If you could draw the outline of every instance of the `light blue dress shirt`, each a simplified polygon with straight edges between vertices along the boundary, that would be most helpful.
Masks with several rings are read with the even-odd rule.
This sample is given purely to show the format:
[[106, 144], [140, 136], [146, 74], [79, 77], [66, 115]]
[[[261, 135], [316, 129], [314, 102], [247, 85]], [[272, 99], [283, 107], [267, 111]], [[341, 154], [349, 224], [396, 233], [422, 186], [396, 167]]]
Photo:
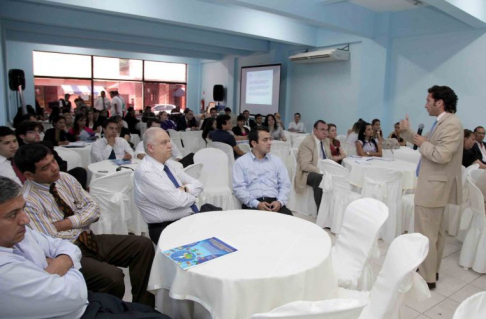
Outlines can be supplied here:
[[[81, 267], [80, 261], [81, 257], [81, 252], [78, 247], [68, 241], [50, 237], [32, 230], [26, 226], [25, 238], [12, 248], [0, 247], [0, 318], [81, 318], [88, 304], [87, 297], [87, 288], [83, 275], [78, 271]], [[44, 270], [48, 265], [45, 257], [53, 258], [62, 254], [67, 255], [72, 259], [74, 266], [63, 276], [49, 274]]]
[[286, 205], [291, 188], [291, 185], [287, 170], [282, 161], [279, 157], [267, 153], [264, 158], [260, 160], [255, 157], [253, 152], [249, 152], [238, 159], [235, 163], [233, 170], [233, 187], [235, 195], [242, 203], [249, 207], [256, 208], [260, 202], [255, 199], [265, 197], [277, 198], [282, 206]]

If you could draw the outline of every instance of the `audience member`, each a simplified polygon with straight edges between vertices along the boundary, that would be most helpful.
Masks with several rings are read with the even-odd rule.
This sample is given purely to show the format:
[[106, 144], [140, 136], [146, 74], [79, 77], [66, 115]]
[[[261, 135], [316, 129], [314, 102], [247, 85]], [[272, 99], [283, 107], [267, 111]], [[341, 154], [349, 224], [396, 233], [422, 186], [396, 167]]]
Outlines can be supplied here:
[[8, 178], [0, 177], [0, 279], [2, 283], [0, 287], [0, 310], [2, 317], [9, 318], [129, 318], [169, 318], [144, 305], [127, 303], [120, 299], [107, 294], [90, 292], [80, 271], [81, 265], [81, 252], [79, 248], [66, 240], [50, 237], [26, 227], [31, 222], [24, 210], [25, 201], [21, 192], [21, 187]]
[[472, 150], [476, 142], [476, 137], [475, 133], [474, 133], [468, 129], [464, 129], [463, 155], [462, 160], [462, 166], [467, 167], [468, 167], [473, 164], [478, 164], [480, 169], [485, 169], [486, 165], [481, 161], [479, 156], [481, 156], [481, 155], [474, 152]]
[[123, 138], [129, 143], [130, 143], [131, 135], [129, 129], [124, 127], [124, 124], [122, 116], [116, 115], [112, 117], [111, 117], [117, 124], [118, 134], [119, 132], [119, 137]]
[[[190, 153], [184, 157], [180, 151], [177, 147], [172, 141], [172, 139], [171, 138], [172, 151], [172, 155], [170, 159], [178, 162], [182, 164], [184, 168], [190, 165], [194, 164], [194, 159], [193, 161], [194, 153]], [[142, 159], [146, 156], [146, 152], [144, 148], [144, 144], [142, 140], [141, 142], [139, 142], [135, 150], [135, 155], [138, 159]]]
[[[99, 116], [98, 116], [96, 121], [96, 125], [101, 128], [103, 127], [103, 125], [108, 118], [108, 111], [106, 110], [102, 110], [101, 112], [100, 110]], [[102, 133], [102, 130], [101, 131]]]
[[477, 155], [479, 159], [482, 163], [486, 164], [486, 144], [484, 141], [485, 134], [485, 130], [483, 126], [479, 126], [474, 129], [474, 132], [476, 136], [476, 141], [473, 147], [472, 151]]
[[216, 130], [216, 126], [217, 122], [216, 119], [212, 118], [209, 118], [205, 125], [203, 127], [202, 138], [207, 142], [208, 137], [210, 139], [211, 139], [210, 136], [209, 136], [212, 131]]
[[84, 141], [84, 142], [97, 140], [96, 139], [95, 132], [86, 126], [86, 117], [87, 116], [82, 113], [78, 113], [75, 118], [73, 128], [70, 129], [68, 133], [68, 139], [73, 142], [76, 141]]
[[105, 91], [101, 91], [100, 96], [97, 97], [94, 102], [94, 108], [100, 111], [106, 110], [107, 111], [111, 109], [111, 104], [110, 100], [106, 97], [106, 95]]
[[201, 130], [204, 130], [208, 121], [212, 118], [212, 119], [216, 119], [217, 115], [217, 111], [216, 108], [211, 108], [210, 111], [210, 117], [206, 117], [202, 123], [200, 127]]
[[270, 154], [272, 140], [268, 129], [264, 127], [258, 127], [250, 132], [249, 140], [252, 150], [238, 159], [235, 163], [233, 170], [233, 187], [235, 196], [242, 202], [242, 209], [254, 209], [277, 212], [288, 215], [292, 215], [291, 211], [285, 206], [287, 202], [291, 187], [288, 172], [281, 159], [277, 156]]
[[68, 132], [73, 126], [73, 115], [70, 110], [66, 108], [62, 110], [62, 115], [65, 119], [66, 124], [65, 125], [65, 131]]
[[346, 141], [346, 143], [353, 144], [355, 144], [358, 139], [358, 136], [361, 129], [362, 124], [365, 123], [362, 119], [359, 119], [353, 126], [349, 131], [348, 129], [348, 135]]
[[394, 131], [387, 137], [389, 138], [393, 138], [397, 139], [398, 143], [402, 146], [406, 146], [406, 141], [402, 138], [400, 136], [400, 124], [398, 121], [394, 126]]
[[275, 118], [277, 123], [277, 127], [278, 126], [283, 130], [285, 130], [285, 127], [283, 121], [282, 121], [280, 113], [276, 112], [278, 113], [274, 113]]
[[232, 127], [236, 126], [237, 118], [236, 113], [235, 115], [229, 107], [226, 107], [224, 110], [224, 114], [230, 116], [231, 118]]
[[294, 121], [289, 123], [289, 128], [287, 129], [291, 132], [304, 133], [306, 132], [306, 129], [304, 123], [300, 122], [301, 116], [301, 114], [299, 113], [295, 113], [294, 116]]
[[180, 117], [177, 122], [177, 130], [180, 131], [193, 130], [197, 130], [199, 126], [198, 125], [196, 119], [195, 120], [193, 111], [188, 108], [187, 107], [184, 111], [184, 116]]
[[216, 120], [217, 129], [209, 133], [209, 138], [214, 142], [219, 142], [230, 145], [233, 149], [235, 159], [245, 154], [237, 145], [236, 140], [234, 136], [227, 131], [231, 129], [231, 118], [227, 115], [219, 115]]
[[48, 129], [45, 133], [44, 140], [51, 142], [53, 146], [57, 146], [68, 145], [69, 143], [66, 131], [66, 120], [64, 116], [59, 115], [53, 118], [52, 122], [53, 128]]
[[[149, 235], [153, 242], [157, 245], [161, 233], [167, 226], [176, 221], [199, 211], [196, 205], [197, 198], [203, 189], [203, 185], [197, 180], [191, 177], [174, 165], [168, 161], [172, 155], [172, 144], [168, 135], [163, 129], [154, 127], [147, 130], [144, 134], [143, 138], [144, 148], [147, 154], [143, 159], [135, 172], [134, 187], [135, 201], [143, 217], [149, 228]], [[206, 204], [201, 207], [201, 211], [212, 210], [218, 209], [211, 205]]]
[[64, 99], [60, 99], [59, 102], [59, 107], [62, 109], [67, 109], [70, 113], [72, 110], [72, 105], [70, 101], [70, 99], [71, 95], [67, 93], [64, 95]]
[[82, 252], [81, 271], [90, 290], [109, 293], [122, 299], [125, 289], [123, 271], [117, 267], [128, 267], [132, 286], [133, 301], [143, 303], [154, 307], [154, 295], [147, 291], [147, 285], [154, 254], [154, 247], [147, 238], [141, 236], [127, 235], [95, 235], [89, 230], [90, 225], [98, 220], [100, 216], [100, 209], [98, 205], [73, 177], [60, 171], [56, 161], [48, 148], [39, 144], [23, 145], [18, 151], [15, 157], [15, 163], [23, 173], [27, 180], [24, 185], [23, 192], [26, 203], [25, 210], [31, 220], [30, 225], [33, 229], [52, 237], [56, 237], [67, 240], [77, 245]]
[[175, 130], [177, 130], [176, 124], [171, 120], [170, 120], [167, 112], [163, 111], [159, 113], [159, 115], [160, 127], [166, 131], [170, 129]]
[[337, 128], [335, 124], [328, 124], [329, 133], [328, 137], [329, 139], [329, 143], [331, 158], [333, 160], [340, 164], [342, 163], [342, 161], [347, 155], [344, 149], [340, 146], [340, 141], [336, 139], [337, 137]]
[[373, 119], [371, 124], [372, 126], [373, 134], [373, 138], [377, 141], [381, 143], [384, 141], [383, 136], [383, 134], [381, 128], [381, 121], [378, 119]]
[[133, 151], [128, 142], [124, 139], [118, 136], [118, 125], [116, 119], [110, 118], [103, 125], [104, 137], [98, 140], [92, 144], [91, 152], [91, 158], [93, 162], [97, 162], [109, 159], [119, 159], [130, 160], [133, 156]]
[[123, 116], [123, 111], [124, 105], [123, 101], [120, 96], [119, 96], [117, 91], [110, 91], [111, 103], [110, 117], [117, 115]]
[[382, 157], [382, 149], [381, 144], [377, 142], [373, 136], [374, 132], [371, 124], [364, 122], [361, 126], [360, 133], [359, 131], [358, 139], [355, 144], [356, 144], [357, 155], [361, 156], [376, 157]]
[[311, 186], [314, 192], [314, 199], [317, 206], [319, 208], [322, 196], [322, 190], [319, 186], [322, 180], [323, 175], [317, 165], [319, 159], [329, 159], [331, 155], [328, 138], [328, 127], [327, 123], [321, 120], [317, 120], [314, 125], [313, 134], [311, 134], [304, 139], [299, 146], [297, 157], [297, 165], [295, 179], [295, 191], [300, 194], [304, 192], [306, 185]]
[[282, 128], [278, 126], [275, 118], [273, 114], [268, 114], [265, 119], [263, 126], [268, 128], [270, 134], [272, 139], [277, 141], [281, 141], [280, 140], [285, 142], [287, 140], [284, 133]]
[[256, 123], [255, 127], [251, 128], [253, 129], [258, 126], [263, 126], [263, 116], [260, 114], [256, 114], [255, 117], [255, 125]]
[[37, 121], [35, 109], [30, 105], [26, 106], [27, 113], [24, 114], [23, 109], [22, 107], [18, 107], [17, 112], [13, 120], [13, 127], [16, 128], [21, 122], [26, 121]]
[[251, 130], [252, 129], [257, 125], [254, 120], [250, 118], [250, 114], [248, 110], [244, 110], [243, 113], [242, 113], [245, 118], [245, 123], [244, 125]]
[[131, 134], [135, 134], [140, 135], [140, 129], [139, 131], [136, 127], [140, 120], [137, 119], [135, 115], [135, 111], [133, 107], [129, 107], [127, 110], [127, 113], [124, 119], [125, 122], [127, 123], [129, 132]]
[[239, 115], [237, 118], [237, 126], [234, 126], [232, 129], [233, 134], [235, 135], [235, 139], [238, 140], [247, 140], [250, 132], [248, 128], [244, 126], [245, 122], [245, 118], [243, 115]]
[[0, 126], [0, 175], [11, 179], [17, 183], [17, 184], [21, 185], [25, 182], [25, 178], [15, 164], [13, 160], [16, 153], [19, 147], [18, 141], [14, 131], [10, 128], [5, 126]]
[[142, 114], [142, 122], [147, 122], [149, 119], [154, 120], [156, 119], [155, 113], [153, 112], [152, 111], [152, 107], [150, 106], [146, 106], [143, 113]]
[[[98, 125], [95, 117], [99, 116], [99, 112], [98, 110], [94, 109], [90, 109], [87, 111], [86, 118], [86, 127], [90, 129], [95, 133], [100, 133], [101, 131], [101, 125]], [[96, 110], [96, 114], [95, 111]]]

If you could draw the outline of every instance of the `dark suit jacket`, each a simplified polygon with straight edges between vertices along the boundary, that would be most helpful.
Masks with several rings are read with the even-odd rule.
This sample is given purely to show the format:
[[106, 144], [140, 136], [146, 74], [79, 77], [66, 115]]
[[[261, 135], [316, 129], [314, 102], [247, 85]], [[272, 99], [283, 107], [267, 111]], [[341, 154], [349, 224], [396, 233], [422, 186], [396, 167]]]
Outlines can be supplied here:
[[198, 126], [197, 122], [194, 118], [189, 121], [189, 125], [187, 125], [185, 116], [181, 116], [183, 117], [179, 118], [176, 124], [177, 124], [177, 131], [184, 131], [189, 127], [194, 127], [198, 128]]
[[[481, 151], [477, 143], [476, 142], [471, 150], [473, 154], [474, 153], [477, 158], [478, 159], [485, 164], [486, 164], [486, 162], [482, 160], [483, 158]], [[486, 147], [486, 143], [482, 142], [485, 147]]]

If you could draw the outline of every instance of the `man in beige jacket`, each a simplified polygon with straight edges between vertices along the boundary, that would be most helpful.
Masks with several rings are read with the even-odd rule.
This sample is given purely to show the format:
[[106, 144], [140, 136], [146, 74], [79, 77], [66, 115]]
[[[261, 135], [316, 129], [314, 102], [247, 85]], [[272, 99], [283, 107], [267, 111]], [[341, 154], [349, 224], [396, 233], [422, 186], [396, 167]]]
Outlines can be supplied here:
[[457, 96], [453, 90], [446, 86], [434, 86], [428, 90], [427, 102], [425, 106], [430, 116], [437, 117], [428, 134], [423, 136], [414, 133], [410, 128], [408, 117], [400, 122], [400, 127], [402, 131], [402, 137], [420, 147], [421, 159], [417, 168], [418, 177], [417, 188], [415, 192], [415, 230], [429, 238], [429, 252], [425, 260], [419, 268], [419, 272], [426, 281], [431, 289], [435, 288], [444, 248], [445, 236], [445, 228], [443, 215], [445, 206], [449, 204], [461, 205], [462, 199], [462, 186], [461, 175], [463, 139], [463, 127], [456, 114]]
[[322, 190], [319, 186], [322, 180], [323, 175], [318, 166], [318, 159], [328, 159], [331, 155], [328, 136], [328, 125], [323, 120], [318, 120], [314, 125], [313, 133], [306, 137], [299, 146], [297, 157], [297, 166], [295, 178], [295, 191], [300, 194], [303, 193], [307, 185], [312, 187], [314, 191], [314, 197], [317, 207], [319, 208], [322, 196]]

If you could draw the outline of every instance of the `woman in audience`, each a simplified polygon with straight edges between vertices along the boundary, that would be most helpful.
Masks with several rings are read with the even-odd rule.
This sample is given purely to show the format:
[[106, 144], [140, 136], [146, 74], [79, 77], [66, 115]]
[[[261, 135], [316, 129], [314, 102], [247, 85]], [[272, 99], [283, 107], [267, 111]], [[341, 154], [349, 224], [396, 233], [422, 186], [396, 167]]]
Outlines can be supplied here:
[[67, 133], [73, 126], [73, 116], [71, 112], [66, 108], [62, 111], [62, 114], [64, 117], [66, 121], [65, 130]]
[[126, 115], [124, 119], [128, 126], [128, 129], [131, 134], [136, 134], [140, 135], [140, 131], [136, 128], [136, 126], [140, 121], [136, 118], [135, 113], [135, 111], [133, 107], [129, 107], [127, 110], [127, 111]]
[[108, 119], [108, 111], [106, 110], [101, 110], [99, 116], [97, 118], [96, 123], [98, 127], [103, 127], [104, 122]]
[[348, 132], [348, 134], [346, 142], [351, 144], [355, 144], [358, 139], [358, 135], [361, 128], [362, 123], [364, 123], [365, 122], [361, 119], [359, 119]]
[[236, 140], [248, 140], [249, 130], [248, 128], [244, 127], [245, 121], [246, 120], [244, 116], [245, 115], [238, 115], [237, 120], [237, 126], [233, 127], [232, 130]]
[[381, 143], [384, 141], [383, 137], [383, 133], [381, 129], [381, 121], [378, 119], [373, 119], [372, 124], [373, 134], [373, 138]]
[[359, 156], [376, 157], [382, 157], [382, 150], [381, 146], [373, 137], [373, 133], [372, 124], [364, 122], [361, 126], [360, 131], [358, 135], [358, 139], [355, 144], [356, 144], [357, 153]]
[[397, 139], [398, 143], [402, 146], [406, 146], [406, 141], [402, 138], [400, 136], [400, 124], [398, 121], [394, 126], [394, 132], [390, 133], [391, 134], [387, 137], [389, 138], [393, 138]]
[[475, 144], [476, 140], [476, 136], [471, 130], [465, 129], [464, 130], [464, 143], [463, 154], [462, 165], [466, 167], [467, 167], [473, 164], [479, 164], [479, 168], [481, 169], [485, 169], [486, 165], [482, 163], [480, 159], [479, 160], [478, 155], [473, 152], [472, 149]]
[[96, 140], [95, 132], [93, 130], [86, 126], [86, 122], [87, 118], [85, 114], [81, 113], [78, 113], [75, 118], [73, 128], [70, 129], [68, 133], [68, 140], [73, 141], [86, 141], [84, 142]]
[[97, 125], [97, 123], [94, 117], [94, 111], [93, 109], [89, 109], [87, 112], [86, 123], [86, 127], [90, 129], [94, 132], [96, 133], [100, 133], [101, 131], [101, 126]]
[[159, 113], [160, 127], [166, 131], [169, 129], [177, 130], [176, 125], [173, 121], [169, 119], [168, 113], [164, 111], [163, 111]]
[[347, 155], [344, 150], [340, 145], [340, 141], [336, 139], [337, 135], [337, 128], [335, 124], [328, 124], [329, 132], [328, 139], [329, 137], [330, 143], [330, 147], [332, 159], [341, 165], [342, 161]]
[[214, 118], [208, 118], [208, 119], [206, 122], [205, 127], [203, 127], [202, 137], [207, 143], [207, 138], [209, 138], [209, 133], [212, 131], [216, 130], [216, 119]]
[[63, 116], [59, 115], [52, 119], [53, 128], [48, 129], [45, 133], [44, 140], [51, 142], [54, 146], [66, 145], [70, 143], [69, 142], [67, 138], [67, 134], [65, 130], [66, 123], [66, 119]]
[[282, 128], [278, 126], [275, 118], [273, 114], [268, 114], [265, 119], [263, 126], [267, 127], [271, 136], [272, 139], [277, 141], [281, 140], [285, 142], [286, 138]]

